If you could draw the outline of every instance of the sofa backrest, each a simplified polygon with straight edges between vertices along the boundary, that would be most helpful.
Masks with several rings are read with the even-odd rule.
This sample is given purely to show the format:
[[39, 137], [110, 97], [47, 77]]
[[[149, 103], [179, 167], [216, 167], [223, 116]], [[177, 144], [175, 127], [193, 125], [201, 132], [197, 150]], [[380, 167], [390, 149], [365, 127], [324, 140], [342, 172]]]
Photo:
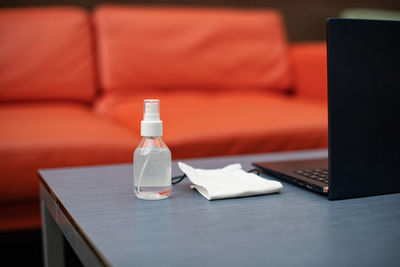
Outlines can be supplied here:
[[60, 7], [56, 8], [38, 8], [0, 9], [0, 101], [58, 100], [71, 100], [90, 101], [95, 93], [95, 85], [93, 53], [91, 36], [90, 21], [87, 12], [77, 8]]
[[101, 6], [95, 10], [94, 21], [101, 88], [106, 91], [128, 91], [135, 92], [147, 90], [225, 90], [286, 90], [290, 85], [290, 79], [286, 40], [281, 15], [275, 10], [248, 10], [197, 8], [164, 8], [121, 6]]
[[295, 43], [290, 46], [290, 54], [293, 83], [293, 93], [298, 96], [322, 101], [327, 103], [327, 57], [326, 42], [304, 42], [302, 43]]

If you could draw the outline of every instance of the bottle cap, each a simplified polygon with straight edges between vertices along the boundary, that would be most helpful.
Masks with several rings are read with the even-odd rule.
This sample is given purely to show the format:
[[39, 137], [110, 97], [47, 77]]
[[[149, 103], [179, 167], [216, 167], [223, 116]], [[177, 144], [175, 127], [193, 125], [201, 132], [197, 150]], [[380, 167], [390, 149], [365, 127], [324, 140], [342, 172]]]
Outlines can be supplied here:
[[162, 122], [160, 119], [160, 101], [157, 99], [145, 99], [144, 102], [144, 106], [143, 119], [141, 122], [141, 136], [162, 136]]

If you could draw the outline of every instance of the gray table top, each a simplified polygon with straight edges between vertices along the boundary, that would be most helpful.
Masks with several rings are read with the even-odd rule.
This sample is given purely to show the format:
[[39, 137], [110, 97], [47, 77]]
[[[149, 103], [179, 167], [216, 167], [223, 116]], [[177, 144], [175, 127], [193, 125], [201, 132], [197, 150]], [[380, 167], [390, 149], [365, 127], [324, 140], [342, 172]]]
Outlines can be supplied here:
[[[85, 237], [108, 262], [116, 266], [300, 266], [400, 266], [400, 194], [395, 194], [335, 201], [330, 201], [324, 196], [310, 192], [283, 182], [284, 188], [283, 192], [278, 194], [232, 199], [209, 201], [191, 189], [187, 179], [174, 187], [170, 198], [160, 201], [148, 201], [137, 199], [133, 191], [133, 173], [132, 164], [95, 167], [53, 169], [39, 171], [43, 182], [57, 201], [75, 222], [84, 233]], [[245, 170], [252, 168], [251, 162], [258, 161], [315, 158], [324, 157], [328, 154], [324, 149], [300, 152], [184, 160], [188, 164], [203, 168], [219, 168], [231, 163], [241, 162]], [[173, 175], [181, 174], [174, 161], [173, 166]]]

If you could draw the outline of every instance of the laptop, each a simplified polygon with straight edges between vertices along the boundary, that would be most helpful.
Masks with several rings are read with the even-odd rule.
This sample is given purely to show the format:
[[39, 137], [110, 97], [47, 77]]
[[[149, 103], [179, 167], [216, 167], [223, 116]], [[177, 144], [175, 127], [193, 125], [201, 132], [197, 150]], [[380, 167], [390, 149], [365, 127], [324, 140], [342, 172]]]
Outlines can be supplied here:
[[381, 194], [400, 192], [400, 21], [361, 20], [355, 19], [328, 19], [327, 24], [328, 88], [328, 109], [329, 137], [328, 158], [323, 159], [279, 162], [255, 162], [254, 165], [266, 173], [309, 190], [325, 194], [332, 200]]

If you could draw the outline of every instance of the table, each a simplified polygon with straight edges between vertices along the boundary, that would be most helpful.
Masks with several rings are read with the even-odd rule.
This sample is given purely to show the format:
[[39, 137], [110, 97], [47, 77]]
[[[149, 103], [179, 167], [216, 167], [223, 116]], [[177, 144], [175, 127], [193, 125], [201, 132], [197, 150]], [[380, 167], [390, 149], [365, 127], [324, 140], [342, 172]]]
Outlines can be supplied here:
[[[278, 194], [232, 199], [209, 201], [190, 188], [188, 178], [173, 187], [172, 195], [167, 200], [149, 201], [137, 199], [133, 191], [133, 171], [132, 164], [39, 170], [45, 259], [46, 266], [65, 266], [64, 247], [67, 241], [84, 266], [369, 266], [400, 266], [400, 194], [395, 194], [335, 201], [329, 201], [326, 197], [283, 182], [284, 190]], [[231, 163], [241, 162], [245, 169], [252, 169], [251, 162], [257, 161], [317, 158], [328, 156], [326, 150], [305, 151], [184, 160], [187, 164], [203, 168], [219, 168]], [[182, 174], [173, 161], [173, 175]]]

